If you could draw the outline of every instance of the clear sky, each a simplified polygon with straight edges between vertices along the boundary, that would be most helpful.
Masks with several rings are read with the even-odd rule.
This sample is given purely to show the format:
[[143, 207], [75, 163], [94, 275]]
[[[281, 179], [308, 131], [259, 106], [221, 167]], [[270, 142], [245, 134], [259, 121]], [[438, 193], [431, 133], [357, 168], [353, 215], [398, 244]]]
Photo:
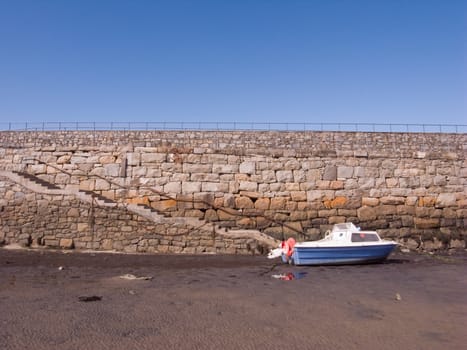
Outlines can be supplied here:
[[426, 123], [467, 124], [467, 0], [185, 0], [0, 0], [0, 121], [205, 121]]

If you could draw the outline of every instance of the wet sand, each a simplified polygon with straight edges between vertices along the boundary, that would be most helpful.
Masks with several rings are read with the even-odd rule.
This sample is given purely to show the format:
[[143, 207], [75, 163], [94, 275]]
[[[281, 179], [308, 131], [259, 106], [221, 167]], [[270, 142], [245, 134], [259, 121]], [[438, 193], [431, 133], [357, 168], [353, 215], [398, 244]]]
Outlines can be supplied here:
[[[467, 342], [467, 253], [438, 257], [414, 254], [393, 254], [385, 264], [355, 266], [299, 267], [276, 265], [279, 260], [269, 260], [265, 257], [231, 256], [121, 255], [116, 254], [38, 251], [16, 251], [0, 249], [0, 349], [263, 349], [464, 349]], [[132, 274], [138, 277], [153, 277], [148, 280], [127, 280], [118, 277], [125, 274]], [[289, 273], [301, 278], [288, 281], [272, 277]], [[98, 296], [100, 300], [85, 302], [79, 298]]]

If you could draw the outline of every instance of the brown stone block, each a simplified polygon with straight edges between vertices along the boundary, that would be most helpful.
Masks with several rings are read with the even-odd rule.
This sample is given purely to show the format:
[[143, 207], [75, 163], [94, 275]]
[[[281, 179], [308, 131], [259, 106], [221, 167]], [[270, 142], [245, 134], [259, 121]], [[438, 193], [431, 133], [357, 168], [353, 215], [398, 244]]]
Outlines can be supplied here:
[[292, 201], [300, 202], [301, 201], [306, 201], [307, 199], [307, 195], [306, 191], [292, 191], [290, 192]]
[[59, 247], [63, 249], [71, 249], [75, 246], [74, 245], [73, 239], [69, 238], [61, 238], [59, 242]]
[[418, 217], [414, 218], [414, 223], [416, 228], [421, 229], [437, 228], [440, 227], [440, 220], [437, 218], [421, 218]]
[[260, 216], [256, 218], [256, 221], [257, 229], [263, 229], [271, 225], [271, 221], [264, 217]]
[[193, 195], [189, 194], [177, 194], [176, 198], [177, 200], [177, 208], [180, 209], [192, 209], [194, 206], [193, 199]]
[[402, 205], [398, 205], [397, 208], [397, 214], [400, 215], [414, 215], [415, 213], [415, 207], [413, 206]]
[[303, 221], [308, 220], [307, 213], [308, 212], [295, 210], [290, 213], [290, 220], [293, 221]]
[[360, 221], [369, 221], [376, 220], [378, 212], [376, 208], [376, 207], [363, 206], [357, 210], [357, 215]]
[[220, 221], [227, 220], [232, 220], [236, 219], [240, 215], [237, 210], [229, 208], [224, 208], [217, 210], [217, 214]]
[[339, 208], [343, 208], [347, 202], [347, 198], [342, 196], [340, 196], [331, 200], [327, 200], [323, 201], [324, 206], [328, 209]]
[[236, 221], [238, 227], [239, 226], [241, 228], [249, 228], [251, 229], [255, 227], [255, 221], [251, 218], [243, 218], [241, 219]]
[[275, 198], [271, 198], [270, 207], [271, 210], [280, 210], [285, 209], [286, 203], [287, 201], [285, 197], [273, 197]]
[[387, 196], [388, 197], [384, 197], [380, 198], [380, 200], [381, 204], [390, 205], [400, 205], [405, 204], [406, 199], [405, 198], [405, 197]]
[[373, 207], [379, 205], [379, 199], [377, 198], [366, 197], [362, 197], [362, 206], [369, 206]]
[[383, 215], [395, 215], [397, 212], [397, 207], [394, 205], [382, 205], [376, 208], [378, 208], [378, 216]]
[[331, 181], [329, 187], [329, 188], [333, 190], [337, 190], [344, 189], [344, 181], [338, 180], [334, 181]]
[[328, 210], [319, 210], [318, 212], [318, 216], [321, 217], [328, 217], [335, 216], [337, 214], [337, 210], [335, 209], [332, 209]]
[[140, 204], [149, 205], [150, 203], [149, 198], [146, 196], [143, 196], [139, 197], [129, 198], [125, 201], [128, 203], [131, 204]]
[[236, 208], [242, 209], [249, 208], [254, 208], [254, 204], [252, 200], [248, 197], [239, 197], [235, 198], [235, 204]]
[[176, 200], [168, 199], [170, 200], [163, 200], [156, 202], [152, 202], [151, 205], [153, 208], [159, 211], [166, 211], [175, 210], [177, 206], [177, 204]]
[[219, 220], [219, 218], [216, 210], [212, 209], [207, 209], [205, 213], [204, 218], [206, 221], [215, 221]]
[[270, 199], [268, 198], [260, 198], [255, 201], [254, 206], [257, 209], [264, 210], [268, 210], [270, 206]]
[[432, 207], [434, 206], [436, 202], [436, 198], [434, 197], [430, 197], [426, 196], [428, 197], [420, 197], [418, 201], [418, 205], [421, 207]]
[[289, 211], [293, 211], [297, 210], [298, 203], [293, 201], [287, 201], [286, 204], [285, 210]]

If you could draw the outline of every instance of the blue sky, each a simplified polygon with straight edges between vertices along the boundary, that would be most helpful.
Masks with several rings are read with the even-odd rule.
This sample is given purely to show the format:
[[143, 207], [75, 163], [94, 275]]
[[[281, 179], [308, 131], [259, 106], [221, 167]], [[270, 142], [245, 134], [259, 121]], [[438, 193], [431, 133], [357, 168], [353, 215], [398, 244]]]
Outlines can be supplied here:
[[255, 0], [216, 1], [98, 0], [0, 0], [0, 121], [165, 121], [318, 122], [435, 123], [467, 124], [467, 1], [449, 0]]

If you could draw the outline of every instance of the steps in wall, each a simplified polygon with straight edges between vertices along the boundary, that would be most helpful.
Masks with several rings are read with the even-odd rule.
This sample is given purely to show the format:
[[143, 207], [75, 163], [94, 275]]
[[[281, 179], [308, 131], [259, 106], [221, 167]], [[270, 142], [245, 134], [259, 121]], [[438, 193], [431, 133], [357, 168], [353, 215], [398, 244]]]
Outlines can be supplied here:
[[79, 199], [87, 203], [96, 203], [100, 206], [105, 207], [122, 207], [131, 212], [146, 218], [156, 223], [161, 223], [172, 224], [181, 227], [191, 226], [195, 230], [206, 232], [212, 232], [216, 236], [222, 236], [228, 238], [249, 238], [256, 239], [258, 242], [270, 247], [276, 247], [279, 241], [257, 230], [245, 230], [237, 229], [220, 224], [209, 222], [193, 217], [173, 217], [169, 215], [163, 215], [153, 208], [144, 204], [136, 204], [120, 203], [89, 190], [76, 189], [72, 187], [62, 188], [28, 173], [16, 171], [0, 171], [0, 176], [8, 178], [14, 182], [23, 186], [34, 192], [55, 195], [74, 195]]

